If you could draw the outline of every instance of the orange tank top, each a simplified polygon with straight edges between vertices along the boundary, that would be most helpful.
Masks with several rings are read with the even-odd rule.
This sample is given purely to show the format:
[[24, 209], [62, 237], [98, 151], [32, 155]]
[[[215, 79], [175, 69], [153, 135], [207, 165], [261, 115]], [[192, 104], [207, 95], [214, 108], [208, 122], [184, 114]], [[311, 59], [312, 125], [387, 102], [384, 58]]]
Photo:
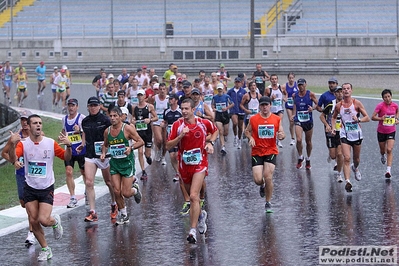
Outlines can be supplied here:
[[276, 143], [276, 138], [280, 123], [280, 117], [274, 114], [272, 114], [267, 118], [262, 117], [259, 113], [250, 118], [252, 130], [252, 136], [255, 141], [255, 145], [252, 149], [251, 156], [262, 156], [275, 154], [279, 153]]

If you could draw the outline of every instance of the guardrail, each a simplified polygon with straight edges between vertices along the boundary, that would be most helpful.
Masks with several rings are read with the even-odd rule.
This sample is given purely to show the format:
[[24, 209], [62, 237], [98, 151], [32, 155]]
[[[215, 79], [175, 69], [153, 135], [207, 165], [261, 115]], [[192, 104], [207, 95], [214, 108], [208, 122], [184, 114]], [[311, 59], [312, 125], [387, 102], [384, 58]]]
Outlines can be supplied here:
[[[14, 131], [16, 131], [20, 128], [19, 113], [15, 110], [5, 105], [0, 103], [0, 151], [2, 151], [8, 140], [10, 136], [10, 131], [16, 132]], [[0, 165], [6, 164], [6, 160], [2, 158], [0, 153]]]

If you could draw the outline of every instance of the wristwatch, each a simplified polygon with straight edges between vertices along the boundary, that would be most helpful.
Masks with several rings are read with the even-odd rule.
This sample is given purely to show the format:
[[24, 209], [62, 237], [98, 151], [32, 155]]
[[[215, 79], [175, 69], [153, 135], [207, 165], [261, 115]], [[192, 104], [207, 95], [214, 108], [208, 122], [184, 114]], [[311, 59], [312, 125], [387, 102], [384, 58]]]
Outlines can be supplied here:
[[209, 142], [213, 147], [215, 144], [215, 142], [213, 141], [209, 141]]

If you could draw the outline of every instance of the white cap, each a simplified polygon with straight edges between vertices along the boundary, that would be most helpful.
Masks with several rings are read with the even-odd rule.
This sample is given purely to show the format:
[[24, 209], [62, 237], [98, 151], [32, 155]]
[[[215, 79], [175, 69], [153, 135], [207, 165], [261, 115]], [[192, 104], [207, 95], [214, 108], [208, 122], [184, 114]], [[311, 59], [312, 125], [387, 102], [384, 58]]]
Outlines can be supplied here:
[[122, 112], [122, 114], [124, 114], [128, 115], [129, 113], [128, 109], [125, 107], [120, 107], [120, 108]]
[[223, 83], [218, 83], [217, 85], [217, 89], [224, 89], [224, 87]]
[[114, 75], [113, 74], [109, 74], [107, 79], [112, 79], [110, 78], [114, 79]]
[[158, 90], [159, 86], [159, 83], [155, 83], [153, 86], [154, 90], [156, 87]]
[[170, 78], [171, 81], [172, 79], [176, 80], [176, 76], [175, 75], [171, 75]]
[[67, 70], [68, 69], [66, 65], [64, 65], [63, 64], [62, 69]]
[[139, 94], [145, 95], [145, 91], [143, 89], [139, 89], [137, 92], [137, 96]]

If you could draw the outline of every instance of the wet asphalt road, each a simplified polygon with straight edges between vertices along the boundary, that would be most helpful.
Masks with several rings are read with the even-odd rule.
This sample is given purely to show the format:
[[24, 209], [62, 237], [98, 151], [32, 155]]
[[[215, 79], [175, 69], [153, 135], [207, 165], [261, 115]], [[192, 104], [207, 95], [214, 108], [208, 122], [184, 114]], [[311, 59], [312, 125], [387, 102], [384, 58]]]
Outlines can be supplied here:
[[[216, 154], [209, 156], [210, 166], [207, 189], [208, 232], [203, 236], [198, 235], [198, 244], [187, 244], [186, 238], [189, 228], [189, 218], [179, 214], [183, 201], [178, 185], [172, 182], [173, 174], [170, 164], [163, 166], [156, 162], [147, 169], [149, 180], [144, 184], [140, 182], [143, 195], [143, 201], [138, 205], [131, 199], [128, 204], [130, 224], [116, 227], [109, 218], [109, 197], [105, 196], [97, 200], [98, 222], [91, 224], [83, 222], [86, 211], [84, 205], [61, 215], [65, 236], [58, 242], [53, 239], [51, 228], [44, 229], [48, 242], [53, 251], [53, 259], [44, 263], [38, 263], [36, 258], [39, 251], [39, 245], [26, 249], [23, 244], [26, 236], [26, 229], [1, 237], [0, 265], [181, 265], [318, 265], [318, 246], [323, 245], [395, 245], [399, 242], [398, 204], [399, 199], [398, 184], [399, 168], [395, 165], [398, 148], [394, 148], [394, 164], [392, 168], [392, 180], [384, 179], [385, 166], [381, 164], [376, 137], [376, 121], [362, 124], [365, 136], [362, 147], [360, 169], [364, 178], [359, 182], [355, 181], [352, 173], [353, 193], [344, 192], [344, 183], [339, 184], [335, 182], [331, 165], [326, 163], [327, 151], [321, 122], [316, 118], [313, 139], [312, 167], [310, 171], [295, 169], [297, 154], [294, 146], [289, 146], [289, 138], [283, 141], [284, 147], [280, 149], [274, 179], [274, 192], [272, 200], [274, 214], [264, 214], [264, 199], [259, 197], [259, 190], [252, 180], [250, 150], [245, 140], [241, 151], [233, 147], [231, 133], [227, 142], [228, 154], [224, 157], [219, 155], [220, 144], [215, 144]], [[363, 99], [363, 103], [370, 117], [378, 100]], [[87, 101], [86, 92], [94, 94], [94, 90], [82, 88], [78, 96], [79, 101]], [[285, 115], [284, 120], [285, 131], [288, 137], [288, 122]], [[81, 104], [81, 112], [86, 113], [85, 106]]]

